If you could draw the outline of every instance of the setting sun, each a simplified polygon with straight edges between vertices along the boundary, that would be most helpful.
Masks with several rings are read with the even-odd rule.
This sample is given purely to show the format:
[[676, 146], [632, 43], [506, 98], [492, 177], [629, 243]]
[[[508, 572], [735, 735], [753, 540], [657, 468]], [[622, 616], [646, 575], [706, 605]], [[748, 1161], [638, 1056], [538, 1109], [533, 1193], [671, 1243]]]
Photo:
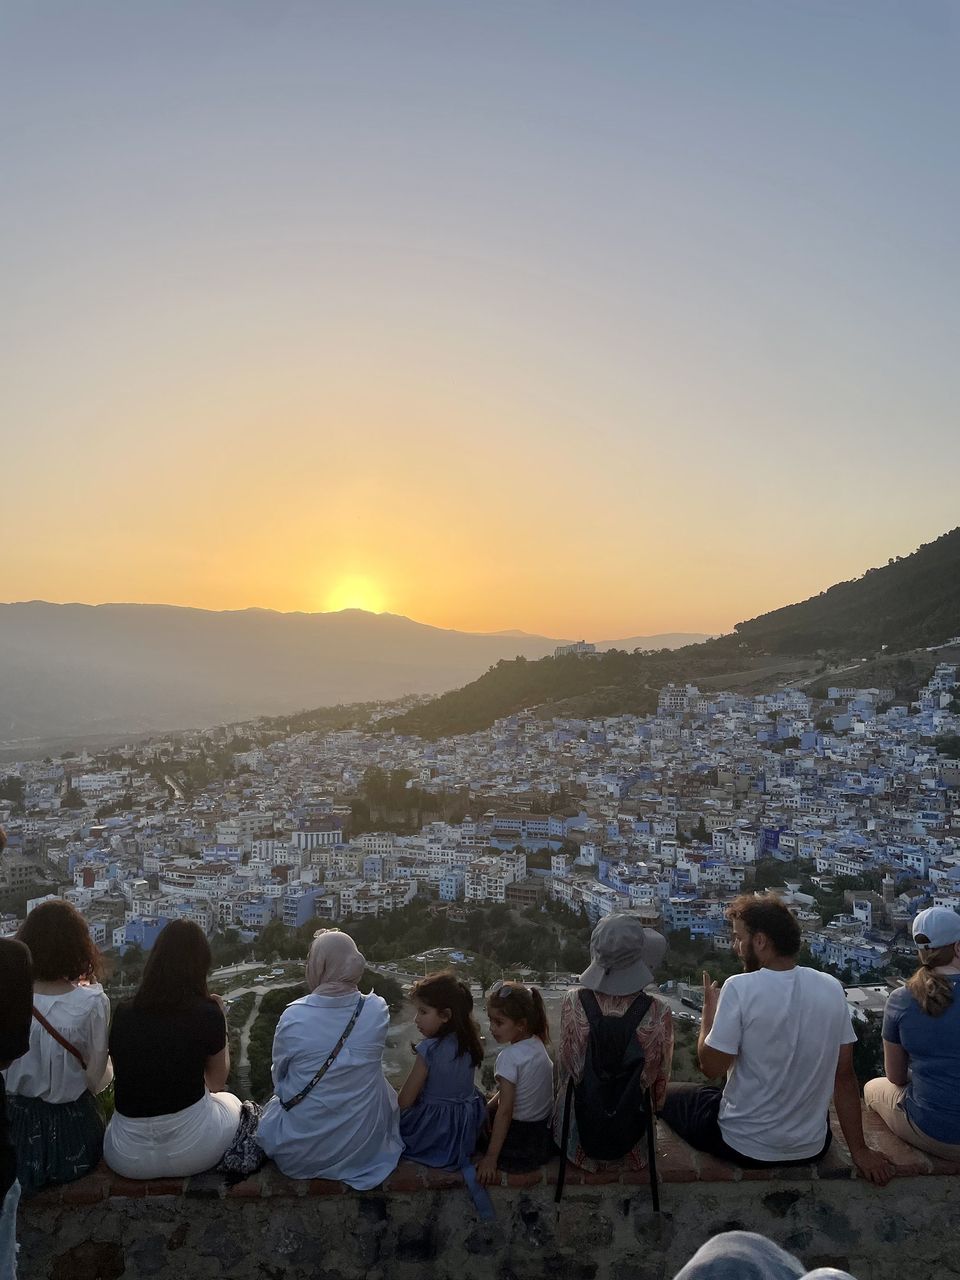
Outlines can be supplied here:
[[348, 609], [359, 609], [375, 613], [382, 612], [385, 604], [383, 592], [371, 579], [360, 576], [349, 576], [340, 579], [326, 597], [323, 606], [325, 611], [333, 612]]

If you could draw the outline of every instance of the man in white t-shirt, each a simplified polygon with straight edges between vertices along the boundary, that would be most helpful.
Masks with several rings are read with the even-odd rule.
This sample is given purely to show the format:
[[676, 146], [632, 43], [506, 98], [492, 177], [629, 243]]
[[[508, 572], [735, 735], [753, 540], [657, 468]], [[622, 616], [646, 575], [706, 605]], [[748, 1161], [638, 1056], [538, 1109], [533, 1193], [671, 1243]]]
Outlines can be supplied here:
[[745, 1167], [807, 1164], [825, 1155], [831, 1141], [827, 1112], [833, 1095], [842, 1131], [858, 1170], [869, 1180], [883, 1186], [895, 1172], [887, 1157], [865, 1145], [862, 1128], [859, 1087], [853, 1068], [853, 1046], [856, 1040], [842, 986], [829, 975], [796, 964], [802, 935], [794, 916], [775, 894], [738, 897], [726, 912], [734, 931], [734, 946], [746, 971], [726, 980], [721, 991], [704, 973], [704, 1005], [698, 1048], [700, 1066], [707, 1078], [727, 1077], [725, 1087], [671, 1085], [662, 1114], [672, 1129], [697, 1148]]

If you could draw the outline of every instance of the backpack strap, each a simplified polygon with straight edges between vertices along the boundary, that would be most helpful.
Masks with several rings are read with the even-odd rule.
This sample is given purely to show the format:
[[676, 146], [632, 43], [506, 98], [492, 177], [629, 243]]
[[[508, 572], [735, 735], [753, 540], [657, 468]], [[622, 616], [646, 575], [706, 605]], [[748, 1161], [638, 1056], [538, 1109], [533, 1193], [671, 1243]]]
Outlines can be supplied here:
[[[623, 1025], [631, 1027], [630, 1035], [634, 1034], [652, 1004], [652, 997], [645, 992], [640, 992], [621, 1017], [626, 1020]], [[596, 1032], [603, 1016], [595, 994], [591, 989], [581, 988], [579, 992], [580, 1001], [588, 1020], [591, 1032]]]
[[565, 1093], [560, 1150], [560, 1159], [554, 1200], [558, 1217], [564, 1188], [568, 1157], [567, 1153], [571, 1121], [571, 1115], [574, 1092], [574, 1082], [572, 1074], [568, 1080]]
[[635, 1034], [652, 1003], [652, 997], [642, 991], [623, 1014], [625, 1025], [630, 1025], [630, 1037]]
[[32, 1012], [34, 1018], [49, 1035], [63, 1048], [79, 1062], [85, 1072], [88, 1065], [78, 1048], [65, 1038], [34, 1006]]
[[602, 1015], [598, 1001], [594, 992], [587, 988], [580, 988], [578, 993], [581, 1005], [587, 1018], [591, 1032], [597, 1031]]
[[651, 1197], [653, 1210], [656, 1214], [660, 1214], [659, 1183], [656, 1162], [656, 1124], [657, 1118], [654, 1107], [653, 1090], [647, 1087], [644, 1094], [647, 1118], [648, 1167]]

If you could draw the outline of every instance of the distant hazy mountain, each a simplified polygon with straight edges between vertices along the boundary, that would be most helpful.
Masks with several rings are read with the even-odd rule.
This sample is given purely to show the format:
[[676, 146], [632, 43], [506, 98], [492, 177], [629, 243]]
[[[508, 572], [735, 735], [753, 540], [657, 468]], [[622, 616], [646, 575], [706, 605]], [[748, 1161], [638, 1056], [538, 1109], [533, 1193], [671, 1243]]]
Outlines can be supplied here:
[[635, 649], [647, 650], [674, 649], [700, 643], [714, 637], [710, 634], [702, 633], [663, 633], [649, 636], [636, 636], [618, 640], [596, 642], [596, 648], [600, 651], [615, 649], [631, 652]]
[[[703, 633], [662, 633], [648, 636], [636, 636], [613, 640], [595, 641], [595, 646], [598, 651], [607, 651], [613, 649], [631, 652], [635, 649], [675, 649], [698, 643], [713, 638], [713, 634]], [[497, 637], [506, 637], [536, 639], [542, 638], [520, 630], [513, 629], [488, 633]], [[568, 639], [553, 642], [558, 646], [573, 643]]]
[[207, 726], [226, 721], [346, 702], [396, 698], [412, 692], [438, 693], [470, 681], [502, 658], [539, 658], [553, 652], [558, 640], [536, 636], [488, 636], [435, 628], [399, 616], [352, 610], [326, 614], [280, 613], [258, 609], [224, 612], [151, 605], [65, 605], [33, 602], [0, 605], [0, 749], [28, 748], [63, 739]]
[[[492, 636], [501, 637], [522, 638], [520, 637], [533, 638], [532, 634], [519, 629], [506, 629], [488, 633], [481, 633]], [[556, 641], [557, 644], [568, 643], [564, 641]]]

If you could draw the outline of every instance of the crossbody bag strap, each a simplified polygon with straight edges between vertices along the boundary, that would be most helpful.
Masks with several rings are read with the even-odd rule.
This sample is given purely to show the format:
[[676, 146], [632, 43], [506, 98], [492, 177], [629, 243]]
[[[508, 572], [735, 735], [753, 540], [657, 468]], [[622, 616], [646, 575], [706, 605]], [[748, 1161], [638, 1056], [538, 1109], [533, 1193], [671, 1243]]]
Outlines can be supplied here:
[[57, 1030], [34, 1006], [32, 1011], [33, 1016], [49, 1035], [56, 1041], [70, 1054], [78, 1060], [83, 1069], [87, 1070], [87, 1064], [80, 1051]]
[[361, 993], [356, 1007], [347, 1025], [336, 1044], [320, 1068], [306, 1086], [291, 1099], [285, 1102], [278, 1097], [281, 1107], [286, 1111], [290, 1110], [304, 1099], [328, 1071], [342, 1049], [358, 1019], [363, 1008], [364, 998]]

